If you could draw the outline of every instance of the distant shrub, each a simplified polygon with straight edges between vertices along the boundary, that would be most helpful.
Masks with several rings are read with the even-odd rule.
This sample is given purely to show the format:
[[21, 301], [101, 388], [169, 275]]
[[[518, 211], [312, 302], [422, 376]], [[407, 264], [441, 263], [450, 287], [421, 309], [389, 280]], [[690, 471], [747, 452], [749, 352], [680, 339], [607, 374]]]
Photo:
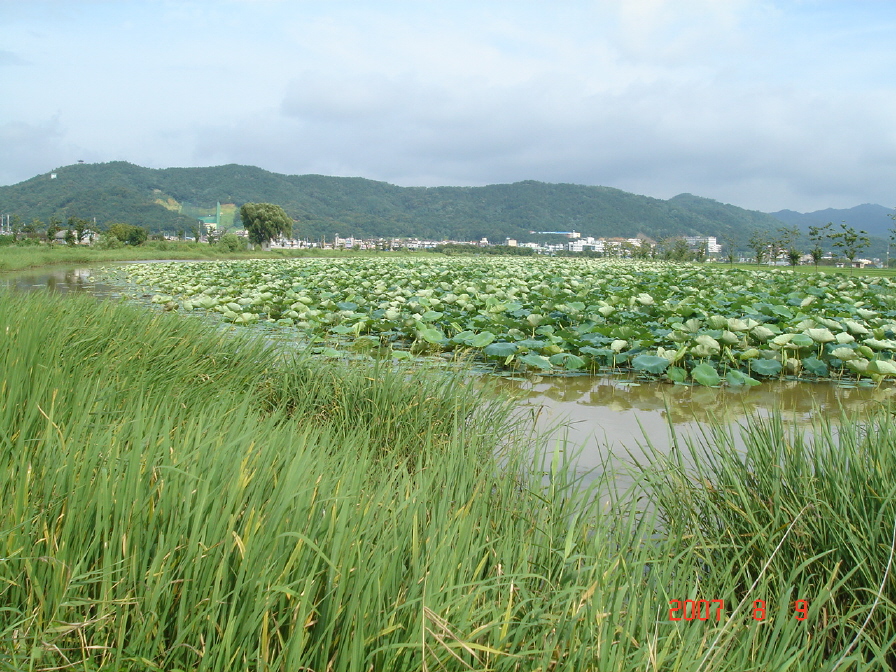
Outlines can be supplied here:
[[103, 234], [95, 244], [95, 248], [99, 250], [106, 250], [119, 249], [124, 247], [124, 243], [114, 235], [110, 234]]
[[248, 250], [248, 245], [246, 240], [232, 233], [227, 233], [221, 237], [217, 244], [218, 247], [227, 252], [236, 252]]

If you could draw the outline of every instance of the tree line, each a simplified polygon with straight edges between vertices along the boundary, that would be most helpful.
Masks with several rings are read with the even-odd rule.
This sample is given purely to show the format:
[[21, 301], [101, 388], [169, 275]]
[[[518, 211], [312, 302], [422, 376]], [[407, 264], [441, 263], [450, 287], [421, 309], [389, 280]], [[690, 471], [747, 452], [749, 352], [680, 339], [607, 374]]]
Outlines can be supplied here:
[[[2, 237], [5, 244], [31, 244], [50, 243], [59, 241], [71, 246], [81, 243], [98, 244], [102, 247], [111, 248], [127, 245], [135, 246], [140, 245], [148, 239], [149, 233], [146, 228], [125, 223], [117, 222], [104, 227], [97, 227], [89, 220], [77, 217], [70, 217], [66, 220], [53, 216], [45, 223], [38, 217], [25, 224], [18, 215], [10, 215], [8, 221], [8, 234]], [[96, 228], [103, 228], [98, 232]], [[64, 235], [58, 236], [62, 231]]]
[[[817, 268], [828, 255], [835, 261], [839, 259], [853, 266], [855, 261], [869, 246], [871, 242], [867, 232], [863, 230], [858, 230], [845, 222], [836, 227], [832, 221], [822, 225], [808, 227], [808, 246], [798, 228], [791, 226], [783, 226], [772, 232], [754, 231], [747, 242], [748, 249], [752, 251], [756, 263], [760, 265], [766, 263], [777, 264], [779, 259], [784, 259], [792, 266], [798, 265], [805, 254], [808, 254]], [[893, 227], [887, 241], [887, 252], [886, 267], [890, 266], [889, 253], [890, 245], [896, 243], [896, 226]], [[735, 246], [733, 241], [728, 240], [728, 258], [733, 264]], [[896, 221], [896, 213], [889, 216]]]

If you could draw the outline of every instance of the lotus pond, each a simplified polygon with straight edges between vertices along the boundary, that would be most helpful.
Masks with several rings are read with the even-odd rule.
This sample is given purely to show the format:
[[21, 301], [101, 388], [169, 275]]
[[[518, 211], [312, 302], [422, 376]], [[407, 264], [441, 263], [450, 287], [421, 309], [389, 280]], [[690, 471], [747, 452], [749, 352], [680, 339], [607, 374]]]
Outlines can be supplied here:
[[702, 385], [754, 386], [764, 379], [855, 380], [878, 382], [896, 375], [896, 281], [889, 278], [817, 273], [797, 274], [785, 269], [764, 271], [648, 262], [559, 258], [436, 259], [385, 257], [135, 264], [111, 272], [125, 280], [134, 296], [145, 294], [167, 310], [200, 311], [238, 325], [261, 325], [310, 342], [325, 356], [390, 351], [394, 357], [451, 353], [512, 371], [604, 373], [628, 369], [641, 378]]

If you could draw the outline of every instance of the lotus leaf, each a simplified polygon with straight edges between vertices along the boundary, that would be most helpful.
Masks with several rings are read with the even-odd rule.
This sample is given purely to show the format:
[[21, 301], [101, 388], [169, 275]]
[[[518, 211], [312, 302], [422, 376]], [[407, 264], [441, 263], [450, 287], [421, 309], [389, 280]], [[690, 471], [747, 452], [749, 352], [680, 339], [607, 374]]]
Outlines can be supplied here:
[[585, 361], [581, 358], [570, 353], [561, 353], [551, 356], [549, 361], [552, 365], [561, 366], [567, 370], [571, 371], [576, 370], [583, 369], [586, 365]]
[[780, 373], [782, 369], [781, 362], [775, 359], [756, 359], [751, 361], [750, 368], [752, 372], [764, 376], [774, 376]]
[[666, 357], [642, 354], [632, 359], [631, 364], [634, 369], [654, 374], [661, 374], [668, 368], [671, 362]]
[[721, 381], [717, 370], [707, 363], [701, 363], [694, 367], [691, 372], [691, 376], [698, 384], [705, 386], [718, 386]]
[[846, 366], [855, 372], [861, 374], [867, 373], [869, 368], [870, 364], [869, 360], [864, 358], [859, 357], [845, 362]]
[[849, 332], [855, 335], [865, 335], [870, 333], [869, 330], [859, 323], [853, 320], [848, 320], [844, 320], [844, 325], [848, 328]]
[[890, 340], [866, 339], [862, 343], [869, 347], [879, 350], [896, 350], [896, 341]]
[[527, 354], [518, 357], [517, 360], [523, 363], [530, 367], [544, 370], [548, 370], [552, 368], [551, 362], [546, 358], [542, 356], [533, 354]]
[[614, 353], [618, 353], [622, 351], [628, 345], [628, 341], [623, 339], [616, 339], [610, 344], [610, 348]]
[[891, 375], [896, 376], [896, 363], [892, 360], [875, 360], [870, 362], [865, 372], [881, 375]]
[[445, 336], [439, 329], [429, 327], [419, 330], [420, 337], [427, 342], [433, 344], [440, 344], [445, 340]]
[[667, 369], [666, 374], [667, 378], [675, 383], [684, 383], [687, 378], [687, 372], [684, 368], [675, 366], [671, 366]]
[[495, 342], [486, 346], [483, 351], [485, 355], [504, 358], [512, 355], [517, 352], [517, 347], [515, 344], [506, 342]]
[[483, 331], [471, 339], [470, 344], [472, 347], [483, 348], [493, 342], [497, 336], [491, 332], [487, 331]]
[[827, 343], [836, 340], [834, 335], [828, 328], [815, 328], [811, 329], [807, 329], [804, 333], [811, 338], [814, 342], [821, 343]]
[[755, 337], [761, 341], [765, 341], [773, 337], [776, 334], [770, 328], [764, 325], [760, 325], [753, 328], [750, 333]]
[[826, 364], [815, 356], [811, 356], [802, 359], [803, 368], [813, 374], [820, 377], [826, 377], [830, 374]]
[[721, 347], [717, 340], [708, 335], [704, 334], [703, 335], [697, 336], [695, 340], [698, 345], [703, 346], [711, 351], [715, 351], [716, 355], [718, 353]]
[[855, 359], [859, 357], [859, 355], [854, 349], [846, 347], [839, 347], [831, 351], [831, 355], [845, 362]]
[[740, 340], [736, 333], [729, 330], [724, 330], [722, 334], [719, 339], [722, 343], [729, 346], [737, 344]]
[[754, 386], [762, 384], [759, 381], [736, 369], [732, 369], [726, 372], [726, 379], [729, 385], [734, 386]]

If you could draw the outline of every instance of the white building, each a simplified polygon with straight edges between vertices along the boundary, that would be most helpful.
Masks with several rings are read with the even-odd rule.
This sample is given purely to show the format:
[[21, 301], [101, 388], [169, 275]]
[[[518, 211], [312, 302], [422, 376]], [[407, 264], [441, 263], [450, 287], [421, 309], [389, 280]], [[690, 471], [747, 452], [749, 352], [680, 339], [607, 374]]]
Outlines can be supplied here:
[[706, 245], [706, 252], [711, 255], [721, 253], [721, 245], [717, 243], [717, 238], [714, 236], [686, 236], [685, 240], [689, 247], [696, 248], [704, 244]]

